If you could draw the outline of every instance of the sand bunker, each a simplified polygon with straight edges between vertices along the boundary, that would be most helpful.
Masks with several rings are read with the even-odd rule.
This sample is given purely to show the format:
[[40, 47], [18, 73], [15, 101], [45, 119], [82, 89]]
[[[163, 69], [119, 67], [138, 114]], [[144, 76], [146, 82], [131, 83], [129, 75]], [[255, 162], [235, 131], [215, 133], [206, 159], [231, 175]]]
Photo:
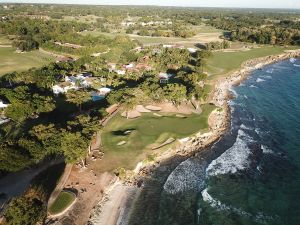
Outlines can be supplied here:
[[147, 109], [153, 111], [160, 111], [161, 109], [161, 107], [150, 105], [149, 105], [145, 107]]
[[118, 143], [117, 146], [121, 146], [127, 143], [125, 142], [127, 141], [122, 141]]
[[142, 105], [137, 105], [136, 108], [137, 111], [141, 113], [147, 113], [152, 111], [148, 109], [147, 109]]

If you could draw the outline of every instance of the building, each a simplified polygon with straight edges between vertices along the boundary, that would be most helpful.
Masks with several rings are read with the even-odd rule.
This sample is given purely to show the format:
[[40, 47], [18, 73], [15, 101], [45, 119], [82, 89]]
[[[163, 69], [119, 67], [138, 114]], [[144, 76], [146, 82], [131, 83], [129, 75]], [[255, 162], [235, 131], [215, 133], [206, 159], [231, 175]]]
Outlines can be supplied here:
[[164, 84], [168, 83], [169, 79], [173, 76], [175, 76], [173, 74], [163, 73], [159, 73], [158, 78], [159, 76], [159, 82], [163, 84]]
[[187, 50], [191, 53], [196, 53], [198, 50], [199, 49], [193, 48], [187, 48]]
[[9, 106], [9, 104], [2, 103], [4, 102], [0, 100], [0, 109], [1, 109], [5, 108]]

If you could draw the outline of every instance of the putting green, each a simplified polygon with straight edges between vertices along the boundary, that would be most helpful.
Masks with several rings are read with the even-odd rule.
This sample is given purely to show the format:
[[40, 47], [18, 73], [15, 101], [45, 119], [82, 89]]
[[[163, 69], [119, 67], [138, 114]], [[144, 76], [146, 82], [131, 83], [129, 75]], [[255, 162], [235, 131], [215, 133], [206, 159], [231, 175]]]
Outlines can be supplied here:
[[[203, 111], [200, 115], [196, 114], [189, 115], [184, 118], [178, 117], [174, 114], [168, 114], [160, 113], [164, 117], [159, 117], [155, 116], [151, 113], [144, 113], [142, 117], [135, 119], [129, 120], [117, 115], [112, 119], [109, 122], [106, 127], [104, 127], [101, 137], [102, 145], [104, 153], [104, 161], [94, 163], [98, 171], [110, 170], [111, 171], [119, 167], [123, 167], [129, 169], [133, 169], [137, 162], [143, 159], [148, 154], [154, 153], [151, 147], [164, 143], [169, 138], [181, 138], [189, 136], [200, 131], [205, 131], [208, 127], [208, 116], [216, 107], [213, 105], [206, 104], [201, 107]], [[126, 143], [122, 145], [117, 144], [126, 141]]]
[[62, 212], [74, 202], [76, 198], [75, 194], [67, 191], [62, 191], [58, 196], [51, 206], [50, 205], [49, 212], [53, 215], [58, 214]]

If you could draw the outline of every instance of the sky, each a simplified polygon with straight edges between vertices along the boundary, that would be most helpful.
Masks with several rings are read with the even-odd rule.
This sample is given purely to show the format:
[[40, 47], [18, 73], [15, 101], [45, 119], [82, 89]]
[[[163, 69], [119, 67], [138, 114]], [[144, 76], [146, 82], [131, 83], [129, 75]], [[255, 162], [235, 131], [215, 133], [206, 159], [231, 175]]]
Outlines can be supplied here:
[[300, 9], [300, 0], [0, 0], [0, 3], [8, 2], [23, 3], [50, 3], [59, 4], [63, 3], [68, 4], [84, 4], [107, 5], [153, 5], [170, 6], [209, 7], [227, 7], [250, 8], [281, 8]]

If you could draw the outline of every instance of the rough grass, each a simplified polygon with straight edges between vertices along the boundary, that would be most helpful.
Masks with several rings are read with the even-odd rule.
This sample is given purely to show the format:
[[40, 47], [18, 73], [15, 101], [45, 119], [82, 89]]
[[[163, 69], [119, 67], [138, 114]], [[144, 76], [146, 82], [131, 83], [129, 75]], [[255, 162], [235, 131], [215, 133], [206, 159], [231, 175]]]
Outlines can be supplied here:
[[[162, 114], [164, 117], [159, 117], [155, 116], [151, 113], [145, 113], [142, 117], [132, 120], [128, 120], [118, 115], [113, 118], [103, 130], [101, 137], [104, 153], [104, 160], [103, 160], [95, 165], [99, 171], [105, 170], [105, 169], [110, 171], [120, 167], [131, 169], [136, 165], [136, 163], [144, 158], [146, 154], [153, 153], [150, 147], [154, 144], [161, 144], [171, 137], [176, 138], [181, 138], [189, 136], [199, 131], [205, 131], [208, 127], [208, 117], [211, 111], [215, 109], [214, 105], [207, 104], [202, 106], [203, 111], [200, 115], [194, 114], [190, 115], [185, 118], [181, 118], [177, 117], [173, 114]], [[119, 146], [117, 144], [122, 141], [126, 141], [126, 144]], [[123, 132], [131, 130], [131, 133], [127, 134]]]
[[216, 75], [225, 74], [229, 72], [237, 69], [241, 67], [242, 63], [250, 59], [262, 57], [270, 55], [279, 54], [283, 52], [285, 50], [290, 49], [292, 48], [286, 48], [278, 46], [277, 47], [269, 46], [263, 46], [259, 48], [255, 48], [247, 51], [225, 52], [214, 52], [212, 57], [208, 59], [207, 64], [206, 68], [205, 66], [205, 70], [213, 79]]
[[51, 206], [50, 205], [49, 212], [53, 215], [54, 215], [62, 212], [76, 200], [75, 194], [74, 194], [70, 192], [64, 191], [62, 191], [58, 196], [57, 198]]
[[52, 56], [42, 53], [38, 51], [34, 51], [23, 53], [16, 53], [14, 48], [8, 47], [10, 48], [1, 48], [0, 46], [0, 76], [6, 73], [12, 72], [15, 71], [23, 71], [33, 67], [40, 67], [49, 63], [55, 59]]

